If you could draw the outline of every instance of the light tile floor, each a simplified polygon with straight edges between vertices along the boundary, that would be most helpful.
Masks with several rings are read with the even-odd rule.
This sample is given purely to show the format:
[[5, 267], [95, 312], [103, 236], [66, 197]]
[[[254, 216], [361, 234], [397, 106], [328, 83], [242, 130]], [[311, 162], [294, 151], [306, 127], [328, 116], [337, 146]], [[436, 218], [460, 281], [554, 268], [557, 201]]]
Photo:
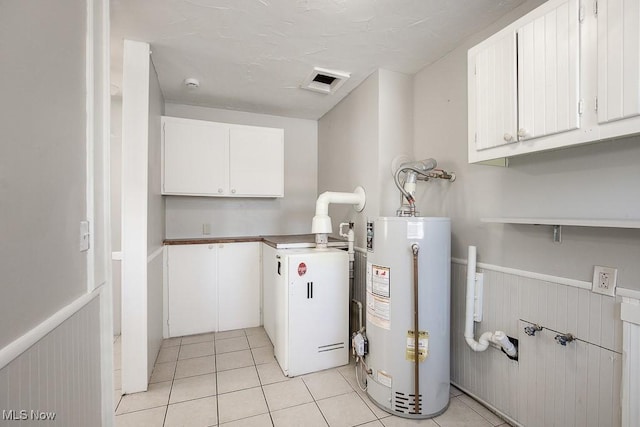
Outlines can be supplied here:
[[391, 415], [375, 406], [356, 384], [354, 364], [290, 379], [284, 376], [273, 356], [273, 347], [262, 327], [164, 340], [153, 371], [148, 392], [121, 396], [120, 365], [120, 340], [117, 336], [114, 343], [115, 360], [114, 369], [116, 427], [230, 426], [249, 427], [327, 426], [400, 427], [417, 425], [435, 427], [484, 427], [507, 426], [504, 421], [462, 392], [452, 387], [450, 406], [444, 414], [429, 420], [409, 420]]

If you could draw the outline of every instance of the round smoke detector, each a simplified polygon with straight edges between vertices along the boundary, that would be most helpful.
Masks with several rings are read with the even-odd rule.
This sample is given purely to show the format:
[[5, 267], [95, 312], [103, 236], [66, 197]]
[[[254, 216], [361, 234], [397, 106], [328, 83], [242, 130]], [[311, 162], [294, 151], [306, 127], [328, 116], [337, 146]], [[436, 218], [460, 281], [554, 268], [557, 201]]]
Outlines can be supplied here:
[[184, 83], [187, 88], [192, 89], [198, 88], [200, 84], [198, 80], [194, 78], [188, 78], [184, 80]]

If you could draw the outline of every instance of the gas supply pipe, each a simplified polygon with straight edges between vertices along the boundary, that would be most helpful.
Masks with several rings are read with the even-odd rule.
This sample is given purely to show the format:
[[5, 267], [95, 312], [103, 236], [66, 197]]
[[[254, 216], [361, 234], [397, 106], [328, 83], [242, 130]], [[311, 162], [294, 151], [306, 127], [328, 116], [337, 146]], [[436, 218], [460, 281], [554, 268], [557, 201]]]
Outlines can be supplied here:
[[467, 273], [466, 308], [465, 325], [464, 336], [467, 343], [472, 350], [478, 352], [485, 351], [492, 342], [501, 347], [509, 357], [514, 358], [517, 356], [517, 350], [503, 331], [485, 332], [481, 335], [478, 341], [475, 340], [474, 333], [474, 313], [475, 293], [476, 271], [476, 246], [469, 246], [468, 254]]

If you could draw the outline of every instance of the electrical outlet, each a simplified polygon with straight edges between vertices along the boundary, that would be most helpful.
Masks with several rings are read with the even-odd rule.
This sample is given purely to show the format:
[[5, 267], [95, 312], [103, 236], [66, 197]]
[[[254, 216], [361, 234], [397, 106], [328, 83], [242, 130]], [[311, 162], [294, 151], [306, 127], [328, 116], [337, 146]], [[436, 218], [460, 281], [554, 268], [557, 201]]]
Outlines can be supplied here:
[[202, 234], [205, 235], [210, 235], [211, 233], [211, 228], [209, 223], [203, 223], [202, 226]]
[[611, 296], [615, 296], [615, 289], [617, 281], [617, 269], [609, 267], [601, 266], [594, 266], [594, 271], [592, 285], [592, 291], [598, 293]]

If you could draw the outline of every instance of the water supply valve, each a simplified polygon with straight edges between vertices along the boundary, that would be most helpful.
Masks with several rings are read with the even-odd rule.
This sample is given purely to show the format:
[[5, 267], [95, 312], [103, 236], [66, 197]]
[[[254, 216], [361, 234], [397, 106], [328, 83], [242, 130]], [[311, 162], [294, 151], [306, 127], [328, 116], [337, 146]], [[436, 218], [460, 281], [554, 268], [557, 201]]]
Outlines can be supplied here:
[[535, 336], [536, 332], [542, 331], [543, 327], [537, 324], [533, 324], [535, 325], [530, 325], [525, 327], [524, 330], [525, 333], [530, 336]]
[[559, 344], [563, 346], [566, 346], [566, 344], [575, 340], [574, 336], [572, 334], [566, 333], [568, 334], [559, 334], [555, 336], [555, 341]]

